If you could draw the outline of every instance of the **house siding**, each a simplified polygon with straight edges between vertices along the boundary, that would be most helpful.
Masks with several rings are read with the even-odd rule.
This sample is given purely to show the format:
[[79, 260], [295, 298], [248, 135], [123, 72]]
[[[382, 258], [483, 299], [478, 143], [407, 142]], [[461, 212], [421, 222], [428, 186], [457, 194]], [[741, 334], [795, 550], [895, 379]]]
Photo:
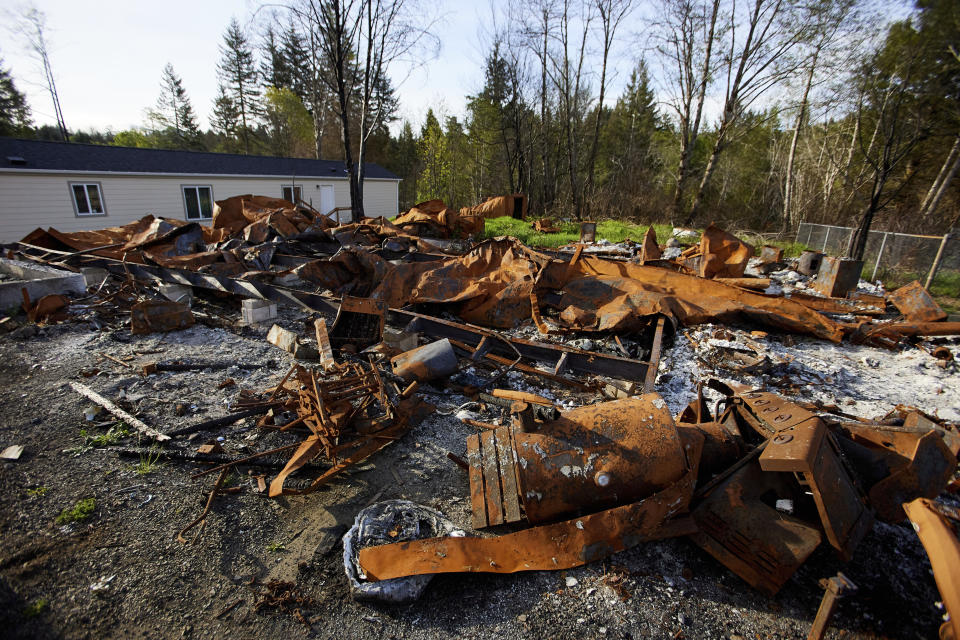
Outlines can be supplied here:
[[[39, 227], [53, 227], [61, 231], [90, 230], [127, 224], [149, 214], [159, 217], [186, 219], [181, 185], [208, 185], [212, 187], [214, 200], [222, 200], [236, 195], [249, 194], [281, 197], [282, 185], [293, 184], [292, 178], [230, 177], [209, 177], [197, 175], [169, 176], [99, 174], [89, 173], [56, 173], [46, 174], [10, 171], [0, 173], [0, 242], [15, 242]], [[398, 183], [393, 180], [367, 180], [364, 184], [365, 215], [372, 217], [382, 215], [393, 218], [397, 213]], [[100, 183], [106, 215], [76, 217], [69, 186], [71, 182]], [[303, 186], [303, 200], [320, 207], [320, 185], [333, 185], [336, 207], [350, 206], [349, 185], [346, 180], [314, 179], [296, 179], [296, 184]]]

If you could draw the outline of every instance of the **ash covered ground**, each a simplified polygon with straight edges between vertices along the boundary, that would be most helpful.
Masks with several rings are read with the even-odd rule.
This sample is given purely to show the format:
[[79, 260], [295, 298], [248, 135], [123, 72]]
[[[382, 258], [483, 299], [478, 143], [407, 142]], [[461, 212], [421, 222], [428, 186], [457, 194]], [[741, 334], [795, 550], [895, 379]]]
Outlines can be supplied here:
[[[226, 482], [238, 492], [216, 497], [202, 533], [186, 545], [178, 542], [175, 533], [201, 513], [215, 478], [190, 479], [199, 464], [117, 456], [116, 446], [137, 446], [136, 434], [102, 445], [116, 421], [104, 414], [85, 419], [91, 404], [68, 387], [69, 380], [82, 382], [164, 432], [227, 413], [240, 388], [258, 392], [277, 383], [290, 366], [292, 357], [264, 341], [267, 327], [202, 326], [167, 334], [131, 336], [128, 327], [101, 328], [75, 321], [36, 330], [17, 330], [0, 338], [0, 449], [16, 443], [26, 448], [18, 461], [0, 461], [0, 616], [6, 638], [370, 637], [635, 638], [805, 638], [823, 593], [817, 582], [842, 570], [860, 590], [841, 602], [827, 638], [935, 638], [943, 615], [927, 557], [909, 524], [877, 524], [846, 565], [824, 544], [773, 599], [760, 594], [685, 538], [649, 543], [574, 570], [503, 575], [446, 575], [435, 577], [420, 600], [405, 606], [355, 603], [343, 572], [341, 538], [360, 509], [379, 500], [405, 498], [437, 509], [471, 535], [490, 535], [471, 531], [467, 476], [446, 454], [464, 455], [466, 437], [475, 430], [458, 420], [458, 413], [493, 422], [501, 415], [462, 407], [470, 400], [442, 384], [421, 389], [438, 410], [397, 442], [312, 495], [271, 499], [257, 492], [255, 474], [276, 472], [241, 466]], [[944, 365], [922, 350], [893, 351], [703, 325], [676, 334], [664, 353], [656, 389], [676, 413], [695, 397], [696, 383], [712, 376], [754, 385], [789, 379], [789, 386], [769, 386], [789, 398], [834, 403], [850, 414], [874, 419], [901, 403], [953, 420], [960, 419], [960, 377], [955, 364]], [[241, 456], [297, 440], [292, 434], [260, 432], [251, 418], [229, 427], [173, 443], [190, 450], [221, 434], [226, 454]], [[775, 373], [747, 373], [713, 365], [712, 350], [734, 348], [750, 341], [763, 345]], [[500, 386], [539, 393], [567, 407], [602, 401], [601, 395], [572, 392], [534, 376], [510, 372]], [[138, 375], [139, 365], [150, 360], [232, 361], [231, 369]], [[78, 522], [57, 524], [58, 515], [93, 497], [91, 514]], [[281, 323], [302, 333], [306, 314], [284, 308]], [[268, 598], [270, 579], [296, 584], [288, 598]], [[491, 375], [491, 369], [463, 367], [459, 382]], [[101, 353], [131, 364], [122, 367]], [[218, 390], [227, 377], [237, 383]], [[958, 356], [957, 343], [943, 341]]]

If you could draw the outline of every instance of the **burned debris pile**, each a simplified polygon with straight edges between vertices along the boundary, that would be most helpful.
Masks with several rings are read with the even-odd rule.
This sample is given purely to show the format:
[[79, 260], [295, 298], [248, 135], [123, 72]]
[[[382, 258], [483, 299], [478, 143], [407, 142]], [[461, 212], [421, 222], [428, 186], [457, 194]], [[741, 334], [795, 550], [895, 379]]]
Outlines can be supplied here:
[[[757, 249], [712, 224], [688, 247], [675, 238], [661, 247], [652, 227], [640, 242], [596, 243], [585, 225], [583, 241], [555, 251], [531, 248], [510, 237], [475, 241], [489, 216], [526, 216], [526, 198], [518, 193], [455, 212], [438, 199], [418, 204], [392, 221], [381, 218], [341, 225], [308, 207], [261, 196], [238, 196], [217, 203], [210, 226], [149, 216], [124, 227], [73, 233], [39, 229], [5, 250], [7, 259], [84, 274], [87, 293], [52, 293], [34, 300], [23, 290], [22, 305], [30, 323], [87, 322], [95, 329], [128, 327], [131, 335], [180, 330], [197, 323], [234, 328], [241, 299], [243, 325], [270, 327], [267, 338], [291, 364], [277, 371], [277, 383], [262, 389], [239, 389], [228, 415], [192, 425], [148, 425], [79, 381], [71, 388], [153, 441], [157, 456], [203, 466], [192, 477], [217, 476], [201, 516], [180, 531], [198, 536], [230, 468], [256, 467], [259, 490], [268, 498], [314, 492], [353, 466], [379, 459], [429, 415], [443, 415], [470, 428], [459, 451], [447, 451], [469, 485], [470, 522], [452, 523], [443, 513], [405, 501], [380, 502], [362, 511], [344, 543], [344, 560], [352, 591], [358, 598], [400, 602], [421, 597], [430, 576], [441, 573], [502, 573], [566, 569], [593, 562], [650, 540], [685, 536], [752, 587], [776, 595], [819, 546], [830, 546], [847, 561], [876, 522], [912, 521], [931, 559], [951, 619], [943, 627], [959, 635], [960, 603], [951, 571], [960, 547], [955, 536], [956, 507], [936, 501], [955, 482], [960, 438], [956, 423], [902, 404], [872, 419], [847, 413], [836, 404], [799, 398], [803, 385], [814, 384], [829, 396], [830, 379], [805, 372], [781, 346], [800, 340], [930, 352], [945, 368], [956, 367], [952, 337], [960, 331], [918, 282], [889, 293], [860, 282], [857, 264], [809, 253], [790, 261], [774, 246]], [[685, 343], [714, 376], [698, 379], [681, 412], [671, 413], [661, 382], [685, 372], [661, 367], [662, 354]], [[227, 455], [216, 438], [244, 418], [255, 418], [263, 447], [240, 457]], [[810, 637], [822, 637], [839, 595], [855, 588], [842, 573], [823, 582], [826, 594]], [[141, 374], [215, 367], [217, 363], [147, 362]], [[277, 303], [301, 310], [301, 325], [277, 322]], [[444, 414], [432, 403], [441, 391], [465, 402]], [[533, 380], [550, 391], [548, 398], [520, 381]], [[209, 438], [198, 450], [191, 434]], [[551, 230], [551, 220], [538, 220], [537, 229]]]

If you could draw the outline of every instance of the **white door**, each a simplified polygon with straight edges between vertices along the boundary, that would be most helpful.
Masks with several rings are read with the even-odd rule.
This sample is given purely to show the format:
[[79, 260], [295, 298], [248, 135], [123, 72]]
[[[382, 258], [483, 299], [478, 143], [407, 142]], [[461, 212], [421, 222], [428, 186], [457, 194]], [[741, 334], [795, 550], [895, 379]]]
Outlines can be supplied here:
[[[324, 214], [330, 214], [335, 207], [334, 187], [331, 185], [320, 185], [320, 202], [319, 211]], [[339, 217], [333, 216], [337, 219]], [[341, 212], [337, 212], [338, 215]]]

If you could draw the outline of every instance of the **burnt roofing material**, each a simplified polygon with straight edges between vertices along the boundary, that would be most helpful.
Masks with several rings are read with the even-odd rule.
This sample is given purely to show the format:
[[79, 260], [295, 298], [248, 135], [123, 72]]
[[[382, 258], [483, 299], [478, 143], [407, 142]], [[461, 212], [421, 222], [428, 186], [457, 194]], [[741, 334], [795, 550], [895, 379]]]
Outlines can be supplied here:
[[[0, 136], [0, 169], [60, 171], [216, 175], [256, 175], [293, 177], [348, 178], [343, 161], [229, 154], [189, 151], [149, 149], [20, 139]], [[399, 180], [398, 176], [374, 163], [366, 163], [365, 178]]]

